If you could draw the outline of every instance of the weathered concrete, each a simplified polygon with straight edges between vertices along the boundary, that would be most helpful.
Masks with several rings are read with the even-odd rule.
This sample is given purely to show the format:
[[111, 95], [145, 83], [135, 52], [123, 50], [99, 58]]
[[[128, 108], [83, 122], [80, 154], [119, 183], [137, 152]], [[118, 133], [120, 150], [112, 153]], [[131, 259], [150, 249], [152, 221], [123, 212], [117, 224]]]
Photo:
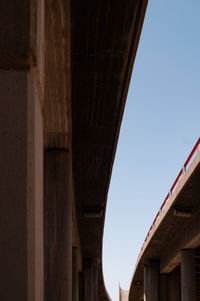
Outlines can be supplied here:
[[45, 301], [56, 300], [63, 301], [72, 299], [72, 204], [71, 161], [69, 152], [65, 150], [50, 150], [45, 152], [45, 187], [44, 210], [44, 222], [45, 244]]
[[194, 301], [196, 300], [195, 295], [195, 251], [193, 250], [186, 250], [186, 249], [181, 251], [181, 301]]
[[0, 138], [1, 144], [0, 161], [1, 171], [0, 192], [1, 196], [0, 209], [0, 267], [0, 299], [7, 301], [17, 299], [21, 301], [43, 301], [43, 130], [42, 117], [36, 88], [33, 76], [29, 71], [4, 71], [0, 70], [0, 110], [1, 114], [0, 123]]
[[[71, 36], [70, 16], [71, 12], [70, 5], [70, 0], [60, 0], [58, 1], [45, 1], [45, 62], [44, 75], [45, 79], [44, 104], [45, 141], [44, 142], [45, 148], [69, 148], [71, 143], [71, 128], [72, 126], [71, 121], [72, 117], [71, 106], [71, 42], [70, 34]], [[75, 22], [79, 22], [78, 18]], [[76, 38], [79, 39], [78, 35]]]

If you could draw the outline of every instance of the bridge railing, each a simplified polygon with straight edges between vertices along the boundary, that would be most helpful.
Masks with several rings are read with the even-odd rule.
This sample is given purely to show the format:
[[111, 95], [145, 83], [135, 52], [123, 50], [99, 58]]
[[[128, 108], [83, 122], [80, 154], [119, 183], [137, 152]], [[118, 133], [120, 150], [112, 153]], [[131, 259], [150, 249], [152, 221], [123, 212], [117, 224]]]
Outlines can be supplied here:
[[190, 154], [184, 164], [182, 169], [181, 169], [172, 186], [169, 192], [163, 202], [158, 212], [157, 213], [155, 218], [148, 232], [142, 247], [141, 250], [142, 252], [144, 245], [144, 243], [147, 241], [151, 231], [156, 223], [157, 220], [162, 212], [163, 212], [166, 205], [170, 197], [173, 193], [176, 187], [177, 187], [180, 180], [183, 175], [187, 170], [189, 166], [192, 161], [192, 159], [195, 154], [198, 150], [200, 150], [198, 147], [200, 146], [200, 136]]

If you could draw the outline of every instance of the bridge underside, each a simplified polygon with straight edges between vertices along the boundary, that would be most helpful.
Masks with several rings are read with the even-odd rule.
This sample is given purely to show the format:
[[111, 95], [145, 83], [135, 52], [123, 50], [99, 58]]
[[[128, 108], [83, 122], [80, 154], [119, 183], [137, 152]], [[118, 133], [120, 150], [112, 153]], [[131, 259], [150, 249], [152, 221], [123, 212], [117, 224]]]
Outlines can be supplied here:
[[47, 301], [78, 300], [110, 300], [104, 285], [102, 270], [102, 242], [107, 196], [112, 169], [126, 97], [147, 3], [146, 0], [77, 1], [59, 0], [22, 0], [20, 1], [1, 1], [0, 6], [1, 23], [0, 72], [1, 97], [0, 108], [3, 117], [0, 121], [0, 135], [1, 143], [0, 164], [3, 179], [0, 184], [1, 199], [0, 208], [1, 238], [0, 257], [1, 273], [0, 300], [12, 300], [17, 296], [20, 301], [42, 301], [44, 297]]

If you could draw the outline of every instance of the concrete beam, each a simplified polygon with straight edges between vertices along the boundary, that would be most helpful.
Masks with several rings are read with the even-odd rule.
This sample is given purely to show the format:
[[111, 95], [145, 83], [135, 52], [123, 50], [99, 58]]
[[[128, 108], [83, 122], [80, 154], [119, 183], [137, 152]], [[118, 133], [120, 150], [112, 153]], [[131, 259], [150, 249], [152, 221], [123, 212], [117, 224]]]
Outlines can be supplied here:
[[165, 250], [162, 255], [160, 263], [160, 269], [162, 273], [168, 273], [172, 271], [180, 262], [181, 258], [181, 249], [194, 249], [198, 247], [199, 246], [200, 236], [200, 213], [197, 213], [195, 217], [190, 222], [189, 226], [182, 231], [181, 231], [180, 235], [176, 237], [176, 242], [175, 244], [173, 240]]
[[41, 65], [41, 59], [43, 56], [44, 16], [44, 0], [22, 0], [18, 1], [0, 1], [0, 26], [1, 24], [0, 38], [2, 47], [0, 47], [0, 69], [14, 69], [18, 70], [29, 69], [31, 64], [30, 58], [32, 57], [35, 62], [38, 61], [37, 65]]

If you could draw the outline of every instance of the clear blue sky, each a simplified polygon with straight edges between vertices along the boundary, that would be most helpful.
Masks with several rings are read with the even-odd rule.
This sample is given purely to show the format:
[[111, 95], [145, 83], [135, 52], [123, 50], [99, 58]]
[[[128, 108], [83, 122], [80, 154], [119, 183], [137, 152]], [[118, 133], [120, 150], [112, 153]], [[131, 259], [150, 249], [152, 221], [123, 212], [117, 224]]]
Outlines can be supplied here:
[[200, 25], [200, 0], [149, 0], [149, 3], [138, 50], [131, 82], [116, 155], [108, 198], [104, 238], [104, 250], [103, 254], [105, 283], [113, 301], [118, 301], [118, 280], [124, 289], [128, 289], [138, 254], [148, 230], [156, 214], [185, 160], [189, 154], [200, 134], [200, 35], [199, 31]]

